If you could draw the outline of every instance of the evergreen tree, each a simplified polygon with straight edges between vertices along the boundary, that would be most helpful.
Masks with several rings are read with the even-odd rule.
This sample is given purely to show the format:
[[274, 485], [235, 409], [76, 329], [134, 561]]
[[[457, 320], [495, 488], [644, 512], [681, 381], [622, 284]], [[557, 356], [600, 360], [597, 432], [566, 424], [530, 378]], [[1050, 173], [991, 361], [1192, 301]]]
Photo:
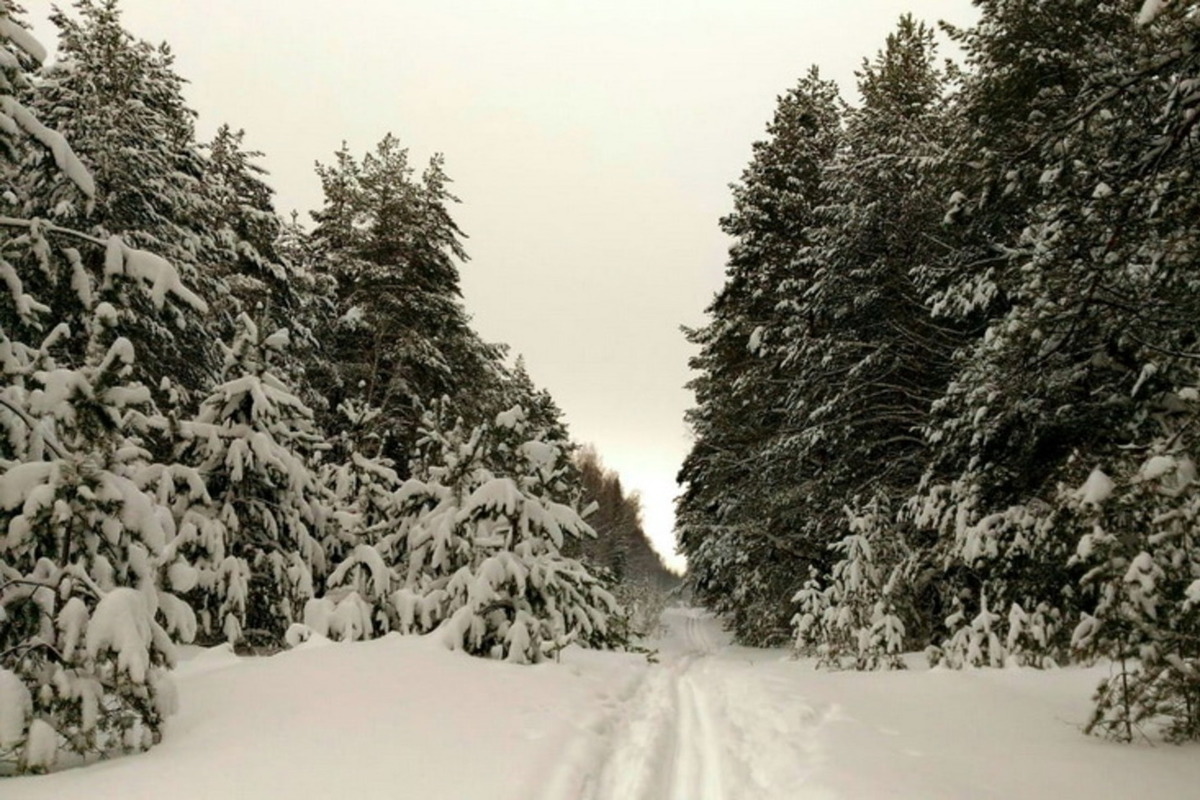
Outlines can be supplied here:
[[[127, 246], [151, 251], [169, 260], [200, 296], [212, 297], [215, 289], [210, 273], [196, 268], [234, 257], [236, 247], [221, 226], [222, 216], [204, 182], [204, 161], [194, 144], [194, 113], [183, 103], [181, 78], [173, 72], [173, 56], [166, 46], [156, 47], [132, 37], [122, 26], [116, 0], [76, 0], [74, 17], [58, 10], [51, 18], [60, 31], [58, 57], [20, 97], [43, 124], [65, 136], [93, 179], [93, 193], [82, 203], [69, 176], [57, 169], [50, 158], [33, 154], [21, 161], [19, 216], [40, 218], [105, 239], [117, 234]], [[180, 390], [193, 390], [207, 383], [220, 363], [210, 334], [218, 319], [202, 321], [191, 315], [160, 313], [151, 299], [137, 292], [126, 294], [115, 307], [127, 320], [127, 334], [140, 353], [137, 376], [155, 390], [161, 375], [169, 373]], [[47, 287], [44, 293], [57, 319], [72, 321], [73, 306]], [[88, 248], [79, 252], [88, 270], [102, 274], [104, 254]]]
[[333, 368], [324, 389], [334, 409], [347, 398], [381, 410], [371, 430], [383, 440], [383, 454], [403, 464], [413, 443], [422, 405], [447, 395], [465, 413], [473, 408], [472, 394], [495, 382], [500, 351], [482, 343], [470, 328], [461, 304], [457, 261], [466, 260], [459, 230], [447, 208], [456, 199], [449, 191], [441, 157], [433, 158], [418, 180], [398, 139], [389, 135], [359, 162], [343, 146], [332, 166], [317, 165], [325, 195], [324, 208], [312, 213], [316, 223], [313, 240], [318, 268], [333, 277], [337, 305], [326, 329], [320, 332]]
[[264, 181], [268, 172], [255, 162], [264, 153], [243, 149], [245, 133], [226, 124], [219, 127], [212, 140], [203, 145], [203, 189], [211, 198], [219, 225], [217, 241], [225, 250], [208, 268], [223, 279], [224, 289], [236, 298], [241, 309], [257, 314], [260, 325], [297, 326], [297, 313], [303, 306], [304, 281], [283, 257], [276, 245], [283, 235], [284, 223], [275, 212], [273, 191]]
[[[244, 314], [239, 320], [240, 333], [227, 350], [223, 377], [202, 402], [196, 419], [180, 422], [179, 462], [195, 468], [204, 478], [224, 540], [219, 550], [236, 561], [227, 563], [223, 557], [213, 566], [221, 576], [207, 581], [208, 595], [200, 604], [209, 620], [232, 642], [245, 638], [260, 644], [280, 644], [288, 627], [300, 619], [305, 602], [314, 595], [314, 580], [323, 579], [327, 565], [321, 541], [328, 512], [315, 470], [315, 455], [324, 438], [314, 426], [312, 413], [271, 369], [272, 359], [289, 341], [285, 330], [261, 338], [256, 325]], [[248, 579], [248, 592], [240, 583]]]
[[[783, 443], [797, 467], [790, 481], [803, 482], [807, 516], [795, 533], [812, 548], [824, 547], [829, 553], [817, 574], [827, 576], [831, 613], [842, 627], [853, 623], [861, 627], [841, 632], [853, 642], [872, 641], [878, 620], [887, 617], [890, 633], [921, 625], [919, 586], [899, 576], [917, 574], [900, 563], [918, 546], [904, 522], [880, 512], [897, 508], [917, 487], [928, 452], [919, 430], [948, 379], [952, 353], [961, 331], [934, 322], [924, 301], [923, 277], [944, 267], [946, 245], [940, 232], [946, 185], [948, 131], [944, 91], [947, 79], [937, 64], [932, 30], [906, 15], [875, 58], [865, 62], [858, 75], [863, 104], [846, 114], [845, 144], [823, 171], [821, 190], [827, 198], [809, 232], [813, 243], [798, 257], [809, 275], [800, 310], [806, 323], [785, 346], [792, 379]], [[874, 574], [870, 589], [859, 580]], [[888, 611], [873, 611], [878, 600]], [[859, 664], [885, 663], [873, 658]], [[890, 640], [891, 654], [900, 643]]]
[[[1156, 440], [1163, 397], [1178, 387], [1194, 385], [1194, 366], [1184, 354], [1196, 335], [1186, 320], [1195, 312], [1192, 276], [1183, 266], [1196, 238], [1190, 220], [1189, 168], [1174, 154], [1159, 156], [1161, 111], [1175, 101], [1179, 64], [1166, 65], [1160, 52], [1173, 50], [1188, 29], [1167, 24], [1150, 31], [1134, 29], [1129, 8], [1112, 4], [1062, 11], [1034, 3], [984, 3], [981, 25], [962, 37], [977, 71], [964, 87], [963, 114], [990, 136], [1002, 131], [1007, 139], [983, 150], [982, 173], [955, 203], [963, 209], [960, 224], [995, 234], [994, 251], [1004, 254], [983, 274], [964, 265], [949, 283], [962, 311], [984, 315], [985, 332], [959, 349], [957, 372], [927, 432], [939, 445], [924, 488], [913, 505], [917, 519], [938, 532], [940, 557], [948, 567], [947, 593], [961, 610], [950, 615], [946, 648], [998, 663], [1013, 655], [1005, 643], [1022, 639], [1015, 627], [1029, 616], [1040, 617], [1041, 655], [1057, 662], [1068, 651], [1070, 626], [1064, 623], [1097, 602], [1087, 587], [1079, 588], [1080, 566], [1067, 566], [1080, 531], [1062, 523], [1061, 485], [1078, 485], [1095, 465], [1121, 460], [1120, 452]], [[993, 646], [981, 649], [965, 626], [985, 614], [996, 617]], [[1018, 90], [1037, 80], [1040, 90], [1022, 98]]]
[[686, 332], [689, 340], [701, 348], [691, 365], [699, 374], [691, 383], [697, 405], [687, 416], [696, 440], [680, 471], [679, 482], [686, 487], [677, 504], [677, 536], [698, 598], [715, 610], [728, 613], [738, 638], [758, 643], [781, 641], [786, 634], [786, 608], [797, 563], [824, 560], [821, 548], [791, 534], [803, 516], [802, 491], [789, 481], [762, 480], [764, 469], [774, 475], [795, 473], [796, 463], [780, 450], [790, 369], [784, 349], [804, 323], [802, 302], [808, 275], [795, 269], [796, 256], [810, 243], [807, 232], [825, 198], [821, 188], [822, 170], [838, 149], [841, 106], [835, 87], [813, 71], [780, 100], [768, 133], [770, 138], [754, 145], [754, 157], [734, 191], [735, 212], [722, 220], [722, 228], [733, 238], [725, 285], [707, 309], [712, 320], [703, 328]]
[[[25, 181], [14, 181], [4, 200], [16, 213], [0, 222], [0, 268], [8, 291], [0, 296], [0, 427], [0, 520], [8, 534], [0, 543], [0, 729], [0, 771], [41, 771], [53, 766], [61, 750], [87, 755], [146, 749], [160, 738], [164, 716], [174, 709], [174, 695], [166, 670], [174, 660], [171, 635], [187, 640], [195, 633], [195, 618], [185, 601], [163, 589], [158, 577], [174, 530], [170, 513], [140, 489], [143, 473], [156, 467], [145, 445], [168, 428], [156, 411], [146, 386], [136, 380], [130, 318], [121, 300], [133, 297], [177, 319], [205, 310], [205, 304], [183, 285], [176, 270], [161, 257], [130, 247], [117, 236], [103, 239], [38, 218], [20, 216], [21, 210], [37, 208], [41, 199]], [[61, 134], [45, 125], [15, 94], [31, 89], [25, 71], [44, 58], [44, 50], [14, 18], [15, 6], [0, 2], [2, 145], [9, 177], [42, 160], [62, 171], [61, 200], [89, 207], [96, 197], [96, 182]]]
[[515, 407], [498, 415], [493, 423], [464, 434], [461, 428], [444, 432], [434, 427], [426, 431], [420, 462], [399, 495], [412, 520], [407, 539], [407, 572], [404, 589], [393, 598], [401, 630], [427, 630], [444, 622], [443, 634], [449, 647], [519, 662], [537, 662], [573, 641], [596, 647], [623, 643], [617, 603], [601, 582], [578, 561], [561, 554], [565, 538], [594, 535], [571, 504], [569, 449], [530, 425], [523, 408]]

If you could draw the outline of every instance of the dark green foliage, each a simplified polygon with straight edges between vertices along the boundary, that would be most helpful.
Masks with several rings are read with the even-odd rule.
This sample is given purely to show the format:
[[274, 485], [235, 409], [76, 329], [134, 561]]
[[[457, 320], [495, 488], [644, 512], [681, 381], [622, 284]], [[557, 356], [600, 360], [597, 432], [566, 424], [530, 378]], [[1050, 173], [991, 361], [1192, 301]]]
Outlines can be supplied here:
[[784, 348], [799, 335], [804, 323], [803, 297], [808, 288], [807, 273], [791, 268], [797, 253], [809, 244], [807, 231], [823, 201], [820, 175], [838, 147], [841, 105], [834, 86], [813, 72], [782, 98], [768, 133], [772, 138], [754, 145], [754, 158], [734, 190], [735, 212], [722, 220], [722, 228], [735, 238], [727, 268], [727, 284], [708, 307], [713, 319], [706, 327], [686, 333], [701, 352], [691, 363], [699, 373], [691, 384], [698, 402], [687, 418], [697, 439], [678, 476], [685, 489], [677, 504], [679, 547], [689, 560], [690, 580], [699, 599], [731, 617], [738, 637], [755, 642], [780, 641], [787, 635], [787, 600], [795, 588], [789, 584], [798, 559], [820, 561], [821, 549], [784, 534], [803, 516], [796, 486], [763, 477], [795, 472], [793, 453], [779, 449], [789, 435], [784, 425], [791, 368]]
[[500, 348], [484, 344], [470, 328], [461, 303], [456, 261], [466, 260], [461, 233], [449, 214], [449, 205], [458, 201], [449, 191], [441, 157], [433, 158], [418, 179], [404, 147], [390, 134], [358, 162], [344, 146], [333, 165], [317, 165], [325, 195], [324, 208], [312, 214], [317, 224], [312, 234], [313, 272], [331, 280], [335, 301], [330, 316], [316, 333], [322, 342], [324, 373], [316, 375], [332, 410], [347, 399], [381, 410], [367, 430], [381, 438], [384, 453], [402, 463], [414, 442], [423, 403], [447, 396], [474, 422], [498, 408], [479, 408], [475, 398], [494, 396], [501, 379]]
[[[1140, 2], [1048, 3], [1031, 0], [980, 0], [978, 25], [950, 32], [965, 53], [965, 68], [937, 68], [929, 30], [907, 18], [859, 75], [862, 106], [844, 111], [825, 155], [785, 145], [787, 126], [772, 125], [773, 142], [758, 146], [746, 180], [769, 187], [768, 174], [792, 174], [810, 202], [789, 205], [787, 228], [767, 213], [744, 214], [748, 190], [737, 186], [728, 284], [709, 309], [714, 321], [690, 338], [702, 347], [692, 420], [698, 439], [682, 473], [679, 532], [701, 600], [728, 615], [742, 640], [769, 644], [776, 636], [770, 607], [795, 608], [781, 598], [795, 593], [798, 643], [833, 665], [886, 666], [897, 637], [947, 664], [1048, 666], [1083, 657], [1112, 657], [1118, 674], [1101, 688], [1091, 729], [1127, 739], [1159, 727], [1172, 740], [1197, 735], [1194, 629], [1200, 570], [1189, 552], [1194, 469], [1189, 434], [1198, 384], [1197, 181], [1194, 162], [1197, 53], [1194, 3], [1171, 4], [1147, 27], [1134, 24]], [[784, 154], [774, 173], [761, 170], [764, 153]], [[754, 285], [771, 287], [770, 304], [754, 305]], [[766, 235], [779, 247], [752, 247]]]

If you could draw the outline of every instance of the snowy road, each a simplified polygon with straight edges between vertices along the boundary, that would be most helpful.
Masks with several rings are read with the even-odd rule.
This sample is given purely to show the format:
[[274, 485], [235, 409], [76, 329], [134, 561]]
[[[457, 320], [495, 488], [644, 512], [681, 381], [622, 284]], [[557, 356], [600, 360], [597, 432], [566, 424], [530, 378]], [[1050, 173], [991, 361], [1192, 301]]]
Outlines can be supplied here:
[[771, 685], [768, 675], [726, 648], [726, 637], [711, 616], [693, 609], [674, 609], [663, 617], [667, 631], [658, 649], [663, 663], [650, 669], [633, 693], [613, 708], [608, 719], [594, 721], [587, 729], [599, 734], [600, 746], [569, 745], [558, 774], [552, 779], [544, 800], [757, 800], [821, 798], [832, 796], [810, 782], [822, 756], [817, 745], [820, 727], [837, 713], [833, 706], [819, 710]]
[[171, 721], [164, 742], [147, 753], [47, 775], [0, 780], [3, 800], [254, 800], [282, 797], [294, 800], [427, 798], [431, 800], [1038, 800], [1196, 797], [1200, 778], [1200, 745], [1118, 745], [1081, 734], [1093, 688], [1108, 668], [965, 670], [928, 669], [916, 655], [908, 672], [819, 672], [809, 660], [794, 661], [786, 650], [760, 650], [731, 646], [716, 620], [696, 609], [669, 609], [653, 666], [636, 654], [567, 649], [560, 660], [529, 667], [479, 659], [446, 650], [439, 637], [392, 637], [338, 646], [318, 640], [268, 658], [239, 658], [226, 648], [192, 649], [176, 673], [182, 710]]

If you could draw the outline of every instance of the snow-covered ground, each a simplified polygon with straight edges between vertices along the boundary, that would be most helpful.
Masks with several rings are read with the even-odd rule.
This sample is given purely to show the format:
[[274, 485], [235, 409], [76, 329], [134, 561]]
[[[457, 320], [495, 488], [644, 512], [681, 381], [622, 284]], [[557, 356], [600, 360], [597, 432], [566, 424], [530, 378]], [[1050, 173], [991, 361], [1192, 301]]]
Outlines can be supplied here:
[[847, 798], [1056, 798], [1193, 797], [1200, 793], [1200, 746], [1114, 745], [1079, 733], [1100, 669], [933, 671], [920, 668], [898, 673], [824, 673], [778, 652], [730, 647], [715, 621], [697, 610], [668, 610], [657, 665], [635, 655], [570, 650], [560, 663], [526, 667], [479, 660], [443, 650], [435, 637], [399, 637], [342, 645], [311, 644], [270, 658], [240, 659], [221, 649], [193, 652], [177, 673], [182, 705], [162, 744], [148, 753], [43, 776], [0, 781], [0, 796], [7, 800], [263, 798], [410, 798], [458, 800], [820, 800]]

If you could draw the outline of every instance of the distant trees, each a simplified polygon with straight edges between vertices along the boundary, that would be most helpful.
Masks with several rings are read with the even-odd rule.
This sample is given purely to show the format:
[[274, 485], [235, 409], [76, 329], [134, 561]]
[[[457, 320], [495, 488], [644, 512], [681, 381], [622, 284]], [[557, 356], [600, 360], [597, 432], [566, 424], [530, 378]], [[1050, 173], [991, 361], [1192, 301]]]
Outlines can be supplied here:
[[594, 538], [576, 539], [566, 551], [613, 578], [615, 595], [629, 615], [634, 633], [651, 633], [666, 602], [668, 593], [679, 585], [681, 579], [665, 567], [662, 560], [652, 547], [642, 525], [641, 501], [637, 493], [626, 494], [618, 474], [606, 468], [594, 447], [586, 446], [576, 452], [575, 461], [582, 490], [582, 502], [592, 510], [585, 518], [596, 534]]
[[[1197, 410], [1195, 259], [1192, 84], [1196, 78], [1194, 4], [1169, 4], [1139, 27], [1133, 2], [1063, 7], [1021, 0], [983, 0], [977, 26], [951, 32], [966, 54], [965, 69], [937, 66], [929, 29], [907, 17], [859, 75], [862, 104], [837, 113], [821, 155], [790, 145], [786, 97], [734, 196], [736, 212], [727, 286], [711, 306], [712, 322], [691, 338], [702, 346], [692, 422], [698, 440], [683, 469], [679, 536], [702, 600], [729, 614], [738, 637], [754, 644], [777, 641], [782, 612], [792, 613], [798, 645], [833, 666], [894, 666], [899, 651], [923, 648], [947, 665], [1049, 664], [1104, 655], [1116, 659], [1120, 676], [1102, 685], [1092, 728], [1128, 740], [1153, 723], [1173, 738], [1196, 738], [1198, 652], [1190, 647], [1200, 581], [1185, 522], [1196, 482], [1190, 430]], [[768, 260], [754, 243], [777, 227], [770, 214], [742, 212], [770, 152], [780, 152], [804, 201], [792, 201], [786, 245]], [[763, 306], [730, 301], [760, 281]], [[776, 513], [771, 497], [790, 498], [791, 519]]]

